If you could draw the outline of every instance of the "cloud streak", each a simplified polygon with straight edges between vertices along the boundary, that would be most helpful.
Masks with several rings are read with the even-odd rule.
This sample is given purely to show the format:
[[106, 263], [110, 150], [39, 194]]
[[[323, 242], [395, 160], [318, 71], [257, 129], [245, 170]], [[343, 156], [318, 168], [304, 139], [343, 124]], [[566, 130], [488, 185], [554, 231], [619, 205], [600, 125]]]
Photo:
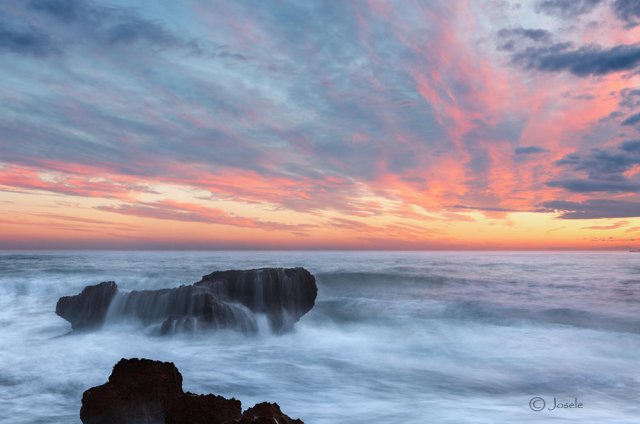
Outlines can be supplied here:
[[545, 153], [549, 152], [549, 150], [539, 146], [521, 146], [516, 148], [514, 152], [517, 155], [533, 155], [538, 154]]
[[[636, 140], [624, 142], [614, 148], [603, 149], [599, 148], [593, 148], [588, 153], [583, 155], [572, 153], [555, 162], [558, 167], [570, 170], [567, 176], [546, 182], [549, 187], [560, 187], [573, 192], [579, 193], [602, 192], [627, 192], [634, 193], [640, 190], [640, 186], [634, 170], [640, 163], [640, 143]], [[587, 178], [575, 178], [581, 174], [586, 174]]]
[[597, 6], [602, 3], [602, 0], [540, 0], [536, 2], [535, 9], [538, 12], [554, 16], [558, 16], [564, 18], [573, 18], [590, 12]]
[[561, 213], [560, 218], [565, 219], [589, 219], [612, 218], [631, 218], [640, 217], [640, 202], [620, 200], [602, 199], [591, 199], [583, 202], [576, 202], [557, 200], [546, 202], [541, 206], [550, 211], [556, 211]]
[[557, 43], [542, 47], [529, 47], [514, 54], [512, 58], [514, 62], [528, 69], [546, 72], [557, 72], [566, 71], [580, 77], [604, 75], [618, 72], [634, 70], [640, 63], [640, 44], [620, 45], [608, 48], [596, 45], [590, 45], [572, 49], [571, 43]]
[[615, 0], [612, 5], [615, 13], [618, 17], [626, 23], [627, 28], [632, 28], [636, 26], [640, 23], [640, 3], [636, 0]]
[[631, 126], [632, 126], [640, 123], [640, 113], [636, 113], [628, 117], [620, 123], [622, 124], [620, 125]]
[[170, 200], [158, 201], [160, 202], [131, 204], [124, 204], [117, 206], [99, 206], [95, 208], [100, 211], [153, 219], [192, 222], [225, 225], [247, 228], [270, 230], [280, 230], [296, 232], [300, 233], [308, 230], [312, 227], [308, 225], [299, 225], [285, 224], [265, 221], [233, 215], [217, 208], [213, 208], [191, 203], [178, 202]]

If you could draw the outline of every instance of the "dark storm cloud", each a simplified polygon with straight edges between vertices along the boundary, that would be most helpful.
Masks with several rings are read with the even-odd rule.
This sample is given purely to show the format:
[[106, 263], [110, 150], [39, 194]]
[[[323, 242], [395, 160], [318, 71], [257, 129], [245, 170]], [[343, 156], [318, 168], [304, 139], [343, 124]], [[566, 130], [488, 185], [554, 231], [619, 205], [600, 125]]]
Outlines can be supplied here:
[[575, 193], [611, 192], [609, 193], [628, 192], [634, 192], [640, 190], [640, 185], [638, 184], [627, 181], [615, 181], [580, 179], [569, 179], [565, 180], [556, 180], [548, 182], [546, 186], [562, 188]]
[[516, 36], [526, 38], [538, 42], [545, 42], [550, 41], [551, 37], [551, 33], [549, 31], [542, 29], [534, 29], [518, 27], [518, 28], [507, 29], [503, 29], [498, 32], [498, 35], [502, 37]]
[[174, 50], [189, 55], [232, 60], [248, 60], [245, 55], [231, 51], [223, 45], [185, 37], [174, 32], [158, 21], [142, 18], [137, 10], [124, 7], [101, 5], [91, 1], [69, 0], [34, 0], [24, 3], [16, 2], [12, 7], [0, 12], [0, 16], [10, 21], [21, 22], [30, 22], [29, 30], [8, 29], [0, 20], [0, 50], [4, 49], [44, 57], [52, 52], [63, 53], [71, 53], [83, 47], [93, 52], [97, 49], [102, 49], [106, 52], [113, 47], [134, 49], [139, 52], [141, 48], [149, 48], [156, 51], [165, 50]]
[[587, 219], [610, 218], [625, 218], [640, 217], [640, 202], [610, 199], [591, 199], [583, 202], [575, 202], [556, 200], [547, 202], [542, 205], [542, 209], [548, 212], [562, 212], [561, 219]]
[[558, 72], [567, 71], [579, 77], [603, 75], [616, 72], [634, 70], [640, 63], [640, 44], [626, 45], [620, 45], [609, 48], [593, 45], [584, 46], [576, 49], [569, 43], [557, 43], [546, 46], [540, 47], [530, 47], [512, 54], [512, 61], [528, 69], [546, 72]]
[[550, 42], [552, 36], [550, 32], [543, 29], [534, 29], [518, 27], [516, 28], [504, 28], [498, 31], [499, 42], [498, 47], [499, 50], [512, 51], [529, 43], [546, 43]]
[[634, 27], [640, 23], [640, 0], [616, 0], [613, 4], [613, 8], [615, 13], [617, 17], [626, 22], [628, 28]]
[[50, 39], [47, 35], [32, 27], [20, 29], [12, 28], [0, 20], [0, 50], [16, 53], [42, 57], [57, 53], [57, 49]]
[[625, 151], [626, 152], [631, 152], [636, 154], [640, 154], [640, 140], [629, 140], [631, 141], [627, 141], [623, 142], [620, 146], [621, 150]]
[[637, 113], [630, 116], [621, 122], [622, 126], [623, 125], [631, 126], [640, 123], [640, 113]]
[[157, 49], [168, 48], [179, 49], [190, 54], [224, 59], [247, 60], [246, 56], [236, 52], [228, 51], [225, 46], [208, 43], [202, 43], [197, 40], [185, 38], [171, 31], [161, 24], [155, 21], [142, 18], [132, 9], [102, 6], [89, 1], [71, 0], [34, 0], [27, 4], [30, 10], [48, 18], [57, 21], [75, 31], [78, 36], [76, 42], [93, 43], [104, 47], [123, 46], [148, 46]]
[[604, 149], [594, 148], [587, 155], [571, 154], [567, 155], [556, 163], [556, 165], [563, 166], [568, 166], [572, 168], [576, 171], [586, 171], [591, 178], [597, 178], [604, 175], [617, 174], [624, 172], [634, 165], [640, 163], [640, 156], [630, 155], [625, 152], [620, 151], [620, 149]]
[[[640, 44], [623, 44], [609, 47], [605, 47], [595, 44], [576, 46], [570, 42], [563, 42], [553, 41], [554, 35], [543, 29], [533, 29], [516, 28], [499, 30], [498, 35], [498, 50], [511, 51], [511, 58], [513, 62], [527, 69], [545, 72], [569, 72], [579, 77], [598, 76], [618, 72], [635, 70], [640, 64]], [[547, 0], [536, 3], [536, 10], [545, 14], [557, 16], [567, 19], [574, 19], [578, 16], [589, 12], [599, 4], [602, 0]], [[618, 1], [612, 6], [619, 17], [633, 17], [639, 1], [634, 2]]]
[[565, 18], [574, 18], [580, 15], [588, 13], [603, 1], [601, 0], [541, 0], [536, 3], [535, 10], [540, 13]]
[[620, 106], [629, 109], [640, 108], [640, 89], [626, 88], [620, 91], [620, 97], [621, 99], [619, 103]]
[[145, 40], [153, 44], [170, 45], [178, 44], [178, 39], [159, 26], [150, 22], [142, 21], [125, 21], [113, 25], [106, 33], [106, 41], [110, 44], [114, 45], [119, 44], [128, 44], [140, 42]]
[[549, 150], [541, 147], [539, 146], [533, 145], [531, 146], [525, 146], [517, 147], [514, 151], [516, 155], [527, 155], [544, 153], [549, 152]]
[[67, 22], [73, 21], [86, 12], [85, 5], [88, 3], [77, 0], [33, 0], [28, 3], [29, 7], [34, 10], [48, 14], [62, 21]]
[[89, 1], [67, 0], [34, 0], [27, 5], [30, 9], [42, 15], [59, 22], [80, 32], [82, 38], [78, 42], [92, 42], [111, 46], [121, 44], [125, 45], [140, 44], [168, 47], [186, 47], [188, 43], [155, 22], [140, 18], [134, 13], [126, 9], [111, 7], [98, 6]]
[[[635, 166], [640, 164], [640, 144], [638, 140], [630, 140], [622, 143], [614, 148], [598, 148], [592, 149], [586, 154], [571, 153], [554, 163], [565, 170], [565, 175], [545, 183], [551, 187], [559, 187], [575, 193], [606, 192], [637, 192], [640, 188], [640, 184], [636, 181], [631, 180], [625, 173]], [[582, 177], [585, 173], [587, 178]]]

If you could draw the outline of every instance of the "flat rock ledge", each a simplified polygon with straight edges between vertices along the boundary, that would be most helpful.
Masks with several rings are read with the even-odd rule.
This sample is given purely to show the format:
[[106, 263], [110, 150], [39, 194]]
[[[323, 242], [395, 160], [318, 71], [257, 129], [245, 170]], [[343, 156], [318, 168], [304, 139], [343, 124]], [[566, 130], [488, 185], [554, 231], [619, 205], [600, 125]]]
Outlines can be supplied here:
[[87, 390], [83, 395], [80, 416], [82, 423], [87, 424], [305, 424], [300, 420], [291, 418], [284, 414], [276, 403], [260, 403], [242, 413], [241, 401], [212, 394], [200, 395], [182, 391], [182, 376], [173, 363], [156, 361], [147, 359], [122, 359], [115, 365], [107, 383]]
[[106, 324], [120, 321], [135, 321], [147, 325], [157, 325], [161, 334], [185, 333], [213, 329], [230, 329], [250, 333], [257, 333], [259, 316], [266, 316], [270, 329], [275, 333], [282, 333], [292, 330], [295, 323], [314, 306], [317, 293], [315, 277], [305, 268], [268, 268], [241, 270], [218, 271], [205, 276], [199, 281], [191, 285], [155, 290], [127, 291], [120, 290], [115, 282], [110, 281], [86, 287], [77, 295], [61, 297], [56, 304], [56, 314], [70, 322], [73, 330], [87, 330], [99, 328]]

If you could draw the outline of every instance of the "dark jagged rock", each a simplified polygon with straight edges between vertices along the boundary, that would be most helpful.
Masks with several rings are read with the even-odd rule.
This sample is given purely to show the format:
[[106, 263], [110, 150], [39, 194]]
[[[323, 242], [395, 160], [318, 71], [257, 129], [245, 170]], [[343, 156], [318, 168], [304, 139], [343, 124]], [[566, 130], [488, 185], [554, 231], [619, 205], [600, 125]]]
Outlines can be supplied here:
[[70, 322], [74, 330], [94, 327], [99, 326], [103, 323], [111, 303], [117, 292], [117, 286], [115, 282], [111, 281], [85, 287], [79, 295], [61, 297], [58, 301], [56, 307], [56, 314]]
[[242, 413], [241, 402], [233, 398], [229, 400], [221, 396], [211, 394], [203, 395], [198, 395], [190, 393], [184, 393], [175, 403], [171, 405], [167, 411], [166, 424], [216, 424], [237, 423], [240, 418]]
[[92, 388], [84, 392], [80, 414], [83, 423], [101, 424], [120, 423], [164, 423], [168, 407], [178, 398], [182, 395], [182, 376], [173, 364], [143, 359], [135, 359], [127, 360], [123, 359], [114, 366], [113, 371], [106, 384]]
[[158, 324], [162, 334], [210, 329], [228, 328], [248, 333], [257, 332], [256, 314], [265, 314], [273, 331], [279, 333], [291, 330], [296, 321], [313, 307], [317, 294], [317, 288], [314, 276], [303, 268], [263, 268], [263, 269], [219, 271], [205, 276], [196, 284], [169, 289], [120, 292], [114, 282], [109, 282], [87, 287], [79, 295], [64, 297], [57, 302], [56, 313], [71, 322], [73, 329], [100, 327], [107, 320], [134, 319], [147, 325]]
[[[282, 413], [278, 404], [274, 403], [263, 402], [254, 406], [246, 411], [239, 422], [239, 424], [272, 424], [276, 422], [279, 424], [305, 424], [300, 419], [292, 419]], [[275, 416], [278, 421], [273, 421]]]
[[156, 361], [145, 359], [122, 359], [115, 365], [107, 383], [87, 390], [83, 394], [80, 418], [84, 424], [235, 424], [270, 424], [274, 423], [287, 424], [304, 424], [301, 420], [293, 419], [283, 414], [277, 404], [263, 403], [254, 406], [242, 414], [241, 401], [234, 399], [227, 399], [213, 394], [199, 395], [183, 392], [181, 375], [173, 363]]

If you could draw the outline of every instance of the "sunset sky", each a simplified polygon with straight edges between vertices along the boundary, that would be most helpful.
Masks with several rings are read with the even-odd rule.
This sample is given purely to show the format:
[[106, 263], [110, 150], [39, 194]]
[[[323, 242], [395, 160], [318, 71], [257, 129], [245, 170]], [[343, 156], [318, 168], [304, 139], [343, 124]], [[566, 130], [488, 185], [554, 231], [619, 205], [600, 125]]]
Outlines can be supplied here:
[[37, 0], [2, 3], [0, 22], [0, 249], [98, 248], [471, 249], [611, 249], [640, 247], [640, 0], [438, 1], [107, 1]]

